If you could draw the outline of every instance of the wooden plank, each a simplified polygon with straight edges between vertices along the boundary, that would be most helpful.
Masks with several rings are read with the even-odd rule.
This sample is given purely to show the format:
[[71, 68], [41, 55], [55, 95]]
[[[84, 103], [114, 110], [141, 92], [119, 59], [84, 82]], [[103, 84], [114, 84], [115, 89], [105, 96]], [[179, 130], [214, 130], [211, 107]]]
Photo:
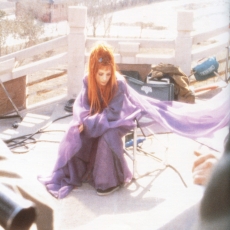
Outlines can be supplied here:
[[26, 78], [25, 76], [20, 78], [9, 80], [11, 81], [4, 82], [5, 91], [1, 84], [0, 86], [0, 115], [3, 115], [8, 114], [15, 111], [23, 109], [26, 107]]

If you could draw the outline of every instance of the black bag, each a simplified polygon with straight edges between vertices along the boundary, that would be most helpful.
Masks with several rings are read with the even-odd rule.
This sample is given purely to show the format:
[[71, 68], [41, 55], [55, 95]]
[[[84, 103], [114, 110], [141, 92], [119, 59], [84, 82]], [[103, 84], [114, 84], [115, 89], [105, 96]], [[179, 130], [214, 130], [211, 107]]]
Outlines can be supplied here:
[[170, 101], [174, 100], [174, 84], [170, 83], [156, 84], [152, 84], [146, 83], [144, 82], [128, 76], [125, 76], [126, 79], [128, 84], [135, 90], [140, 94], [143, 95], [157, 99], [163, 101]]
[[141, 81], [141, 79], [140, 75], [138, 71], [126, 70], [122, 70], [119, 72], [123, 75], [135, 78], [136, 79]]

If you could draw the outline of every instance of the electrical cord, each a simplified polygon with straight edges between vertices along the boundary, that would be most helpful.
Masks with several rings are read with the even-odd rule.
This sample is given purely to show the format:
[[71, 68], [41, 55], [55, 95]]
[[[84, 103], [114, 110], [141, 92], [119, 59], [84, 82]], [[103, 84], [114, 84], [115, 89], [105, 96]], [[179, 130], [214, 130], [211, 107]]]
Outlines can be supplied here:
[[[26, 142], [22, 143], [19, 145], [14, 146], [10, 148], [13, 153], [17, 153], [19, 154], [26, 153], [30, 151], [34, 148], [36, 143], [41, 142], [46, 142], [59, 143], [59, 141], [47, 140], [37, 140], [33, 138], [32, 139], [31, 137], [30, 142]], [[32, 146], [32, 147], [29, 146], [33, 145]], [[25, 149], [22, 149], [23, 148]]]
[[[17, 153], [23, 153], [28, 152], [33, 148], [29, 148], [28, 145], [35, 144], [38, 142], [53, 142], [55, 141], [44, 140], [40, 141], [33, 137], [35, 136], [35, 135], [48, 132], [64, 132], [64, 130], [44, 130], [47, 128], [53, 123], [59, 120], [69, 117], [73, 115], [71, 112], [70, 114], [60, 117], [49, 122], [44, 126], [35, 132], [30, 134], [23, 135], [18, 137], [7, 140], [4, 141], [11, 150], [12, 152]], [[27, 150], [23, 151], [18, 151], [14, 149], [19, 148], [21, 148], [19, 147], [23, 147]], [[27, 142], [28, 140], [29, 142], [29, 143]]]
[[[15, 144], [9, 145], [7, 146], [10, 148], [16, 145], [20, 145], [18, 144], [25, 142], [26, 140], [33, 139], [32, 137], [35, 135], [43, 133], [52, 132], [64, 132], [64, 130], [40, 130], [42, 131], [38, 131], [32, 134], [29, 134], [18, 137], [8, 140], [5, 141], [5, 143], [15, 142]], [[20, 139], [21, 139], [24, 138], [22, 141], [16, 142], [14, 141]], [[38, 141], [37, 139], [36, 141]]]
[[[34, 145], [32, 147], [28, 147], [32, 144], [37, 142], [36, 141], [35, 138], [32, 138], [28, 140], [31, 142], [24, 142], [20, 144], [17, 144], [11, 147], [10, 148], [13, 153], [17, 153], [19, 154], [26, 153], [33, 149]], [[25, 148], [22, 151], [21, 147]], [[15, 142], [14, 140], [13, 142]]]

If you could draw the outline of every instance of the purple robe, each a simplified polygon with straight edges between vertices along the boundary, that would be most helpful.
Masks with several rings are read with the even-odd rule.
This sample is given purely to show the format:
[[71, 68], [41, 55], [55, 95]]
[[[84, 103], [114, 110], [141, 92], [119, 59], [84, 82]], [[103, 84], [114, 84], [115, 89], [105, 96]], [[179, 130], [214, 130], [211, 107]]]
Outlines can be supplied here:
[[[122, 137], [134, 127], [136, 119], [140, 128], [144, 133], [147, 126], [153, 133], [166, 132], [173, 132], [186, 137], [194, 139], [202, 137], [211, 138], [214, 133], [224, 127], [229, 125], [229, 116], [230, 107], [229, 102], [223, 95], [225, 91], [229, 92], [229, 87], [222, 93], [209, 100], [199, 104], [188, 104], [177, 102], [165, 102], [140, 95], [130, 87], [122, 76], [118, 75], [117, 78], [118, 84], [118, 88], [114, 97], [108, 106], [100, 113], [89, 117], [89, 111], [90, 107], [87, 94], [88, 86], [86, 76], [83, 80], [83, 87], [74, 104], [73, 109], [73, 118], [60, 144], [57, 158], [51, 177], [39, 177], [40, 181], [45, 184], [49, 192], [54, 196], [58, 198], [64, 198], [76, 186], [80, 186], [84, 182], [88, 182], [97, 189], [105, 189], [125, 183], [130, 182], [132, 178], [132, 173], [124, 156]], [[83, 132], [79, 133], [78, 127], [81, 123], [85, 126]]]

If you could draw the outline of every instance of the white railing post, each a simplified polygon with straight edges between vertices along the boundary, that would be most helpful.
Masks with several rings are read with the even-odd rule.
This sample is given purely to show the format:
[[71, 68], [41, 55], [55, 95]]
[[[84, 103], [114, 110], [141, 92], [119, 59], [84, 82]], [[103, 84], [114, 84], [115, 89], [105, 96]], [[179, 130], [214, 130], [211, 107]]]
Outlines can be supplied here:
[[175, 42], [175, 62], [177, 66], [179, 66], [186, 75], [190, 75], [191, 69], [191, 65], [192, 59], [191, 61], [192, 45], [192, 39], [191, 33], [193, 30], [193, 22], [194, 18], [193, 13], [192, 11], [187, 11], [183, 10], [185, 11], [178, 11], [177, 16], [177, 36]]
[[68, 98], [76, 98], [81, 89], [82, 85], [82, 78], [84, 77], [85, 67], [85, 51], [86, 31], [87, 11], [87, 7], [72, 6], [68, 8], [68, 21], [69, 25], [68, 46], [68, 61], [67, 74], [68, 78], [67, 89]]
[[140, 53], [139, 52], [140, 43], [138, 42], [120, 42], [118, 43], [119, 47], [119, 51], [121, 56], [121, 63], [130, 64], [135, 64], [137, 63], [136, 58], [136, 54]]

